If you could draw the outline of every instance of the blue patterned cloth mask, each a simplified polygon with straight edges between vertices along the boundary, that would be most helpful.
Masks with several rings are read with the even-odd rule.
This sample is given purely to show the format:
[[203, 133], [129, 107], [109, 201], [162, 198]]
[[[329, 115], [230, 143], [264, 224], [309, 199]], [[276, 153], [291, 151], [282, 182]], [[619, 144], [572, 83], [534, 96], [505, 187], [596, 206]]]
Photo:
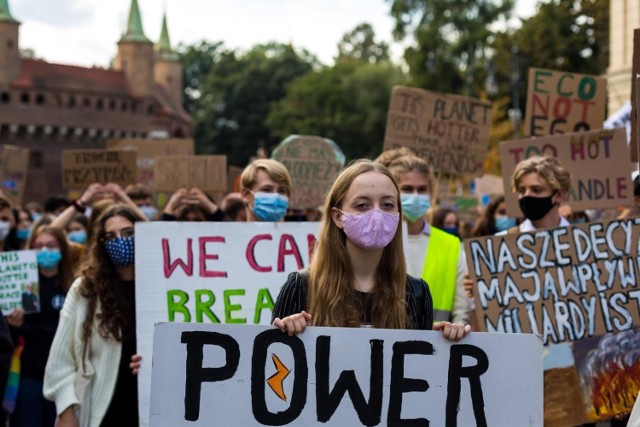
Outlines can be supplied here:
[[114, 266], [119, 267], [123, 267], [131, 265], [134, 263], [135, 248], [134, 243], [134, 236], [129, 237], [118, 237], [104, 242], [106, 251]]
[[271, 221], [275, 222], [283, 219], [286, 213], [288, 206], [288, 197], [277, 193], [256, 192], [254, 195], [254, 205], [252, 210], [255, 216], [261, 221]]

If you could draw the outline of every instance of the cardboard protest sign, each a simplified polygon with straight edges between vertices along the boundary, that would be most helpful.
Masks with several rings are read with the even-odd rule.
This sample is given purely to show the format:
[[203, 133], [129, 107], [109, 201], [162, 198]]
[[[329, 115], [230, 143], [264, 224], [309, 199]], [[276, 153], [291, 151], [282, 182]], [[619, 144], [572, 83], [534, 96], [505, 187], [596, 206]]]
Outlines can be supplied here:
[[628, 160], [628, 154], [624, 129], [617, 128], [610, 130], [600, 130], [539, 138], [502, 142], [499, 147], [502, 165], [505, 193], [507, 209], [510, 216], [520, 216], [517, 197], [511, 190], [511, 179], [516, 166], [521, 161], [533, 156], [546, 155], [557, 158], [571, 173], [571, 189], [567, 197], [567, 201], [575, 211], [588, 209], [609, 208], [633, 204], [633, 196], [634, 186], [631, 177], [632, 165]]
[[525, 136], [542, 136], [592, 130], [601, 129], [605, 118], [605, 103], [607, 90], [605, 77], [549, 70], [530, 67], [529, 72], [526, 110], [524, 126], [525, 130]]
[[631, 87], [631, 104], [632, 108], [631, 117], [631, 137], [629, 142], [631, 159], [632, 161], [637, 163], [640, 159], [638, 152], [639, 148], [638, 139], [638, 104], [637, 77], [640, 72], [640, 29], [634, 29], [633, 42], [632, 72]]
[[135, 150], [137, 153], [137, 159], [138, 173], [137, 182], [141, 183], [151, 188], [154, 188], [154, 158], [157, 156], [193, 155], [195, 152], [193, 139], [177, 139], [161, 139], [157, 140], [151, 139], [130, 139], [108, 140], [106, 143], [106, 149]]
[[420, 89], [396, 86], [392, 92], [387, 120], [384, 149], [392, 149], [404, 146], [410, 148], [418, 155], [428, 161], [430, 166], [436, 171], [458, 175], [467, 175], [480, 176], [483, 171], [483, 164], [488, 148], [491, 119], [491, 104], [486, 101], [460, 96], [427, 91]]
[[197, 187], [203, 191], [216, 192], [227, 192], [227, 157], [222, 155], [207, 156], [199, 155], [197, 156], [156, 156], [154, 166], [155, 190], [160, 191], [175, 191], [182, 188], [189, 188]]
[[[542, 336], [544, 343], [549, 345], [545, 354], [549, 357], [545, 380], [554, 381], [549, 387], [562, 389], [545, 398], [545, 420], [553, 415], [569, 426], [611, 418], [615, 414], [629, 412], [640, 389], [640, 335], [637, 328], [640, 324], [640, 290], [637, 279], [640, 275], [638, 262], [640, 237], [640, 218], [636, 218], [525, 233], [483, 237], [465, 241], [470, 272], [477, 282], [475, 293], [478, 318], [481, 329], [487, 331], [535, 333]], [[625, 359], [615, 357], [628, 353]]]
[[94, 183], [114, 183], [124, 187], [135, 183], [137, 175], [136, 152], [132, 151], [100, 150], [64, 150], [62, 157], [62, 171], [63, 187], [69, 189], [86, 187]]
[[22, 205], [29, 167], [29, 149], [21, 147], [5, 144], [0, 147], [0, 192], [15, 205]]
[[[153, 325], [162, 321], [209, 323], [270, 324], [273, 305], [289, 273], [307, 267], [310, 253], [315, 243], [318, 223], [210, 223], [156, 223], [136, 223], [136, 285], [137, 351], [145, 355], [152, 355]], [[139, 374], [139, 398], [141, 425], [147, 425], [152, 361], [147, 356]]]
[[13, 310], [17, 308], [21, 308], [27, 313], [40, 312], [39, 291], [39, 282], [38, 267], [36, 259], [36, 251], [32, 250], [20, 251], [0, 252], [0, 308], [3, 315], [7, 315]]
[[293, 188], [288, 207], [295, 209], [314, 209], [323, 205], [326, 193], [336, 177], [344, 166], [345, 157], [341, 150], [332, 140], [315, 136], [307, 136], [291, 135], [281, 142], [272, 153], [272, 158], [281, 162], [286, 166], [292, 178]]
[[439, 332], [407, 330], [401, 331], [365, 328], [310, 328], [293, 338], [270, 326], [164, 324], [156, 325], [151, 402], [151, 425], [158, 427], [202, 425], [255, 426], [265, 425], [342, 426], [368, 425], [499, 426], [542, 426], [542, 345], [538, 336], [525, 335], [471, 334], [458, 344], [445, 340]]

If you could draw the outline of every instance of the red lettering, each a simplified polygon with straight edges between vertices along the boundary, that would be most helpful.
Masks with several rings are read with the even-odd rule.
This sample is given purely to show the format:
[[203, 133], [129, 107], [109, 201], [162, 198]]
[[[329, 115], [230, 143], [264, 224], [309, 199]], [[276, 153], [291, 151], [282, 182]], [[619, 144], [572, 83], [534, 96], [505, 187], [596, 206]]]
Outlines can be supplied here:
[[624, 199], [628, 196], [626, 194], [627, 187], [626, 178], [624, 177], [619, 177], [616, 179], [617, 187], [617, 197], [620, 199]]
[[[550, 116], [549, 115], [549, 106], [550, 98], [547, 94], [545, 101], [543, 101], [543, 98], [534, 93], [532, 103], [532, 115], [535, 115], [539, 108], [540, 112], [546, 117]], [[542, 103], [546, 101], [546, 103]]]
[[312, 234], [308, 234], [307, 237], [308, 249], [308, 253], [309, 263], [311, 263], [311, 262], [315, 248], [316, 243], [316, 239], [314, 235]]
[[[297, 263], [297, 269], [302, 269], [304, 265], [303, 264], [297, 244], [295, 240], [292, 235], [287, 234], [283, 234], [280, 239], [278, 254], [277, 272], [284, 272], [284, 257], [288, 255], [294, 255]], [[288, 248], [286, 247], [288, 242]]]
[[206, 265], [206, 260], [218, 260], [218, 254], [208, 254], [206, 251], [206, 243], [225, 243], [225, 237], [214, 236], [216, 237], [199, 237], [199, 248], [200, 252], [199, 263], [199, 271], [200, 277], [227, 277], [227, 272], [221, 271], [207, 270]]
[[564, 98], [560, 98], [556, 100], [554, 105], [553, 112], [554, 117], [566, 119], [570, 113], [572, 105], [571, 100]]
[[193, 275], [193, 261], [192, 240], [190, 237], [187, 241], [187, 260], [186, 264], [182, 259], [178, 258], [172, 263], [170, 260], [170, 252], [169, 243], [168, 239], [162, 239], [162, 245], [164, 264], [164, 272], [165, 278], [169, 278], [177, 267], [181, 267], [187, 276], [190, 277]]
[[255, 259], [255, 246], [259, 241], [264, 240], [272, 240], [272, 236], [268, 234], [261, 234], [253, 237], [250, 241], [247, 247], [246, 252], [246, 257], [249, 264], [255, 271], [262, 272], [271, 272], [273, 268], [269, 267], [263, 267], [257, 264], [257, 262]]
[[522, 159], [521, 155], [524, 150], [524, 148], [513, 148], [508, 150], [508, 152], [514, 156], [514, 160], [516, 164], [520, 162]]

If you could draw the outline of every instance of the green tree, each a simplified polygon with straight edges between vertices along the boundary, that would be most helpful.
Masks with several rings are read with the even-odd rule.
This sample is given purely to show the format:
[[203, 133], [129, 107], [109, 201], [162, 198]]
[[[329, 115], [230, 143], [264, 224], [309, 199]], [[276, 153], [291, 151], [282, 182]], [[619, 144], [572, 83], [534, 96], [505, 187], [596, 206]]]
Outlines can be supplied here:
[[202, 95], [201, 89], [203, 81], [213, 68], [215, 61], [218, 57], [222, 47], [222, 42], [211, 43], [202, 40], [199, 44], [190, 46], [180, 45], [178, 49], [183, 66], [183, 78], [184, 98], [183, 105], [186, 111], [194, 115], [197, 111], [198, 100]]
[[[241, 53], [223, 48], [216, 44], [197, 49], [190, 63], [185, 64], [185, 69], [195, 69], [189, 88], [196, 95], [190, 111], [194, 120], [194, 136], [197, 152], [203, 154], [226, 154], [230, 164], [243, 165], [256, 153], [258, 148], [272, 146], [279, 142], [271, 134], [266, 124], [266, 119], [273, 103], [284, 97], [286, 85], [294, 79], [309, 72], [318, 61], [307, 52], [298, 52], [288, 45], [272, 43], [254, 46], [249, 52]], [[209, 56], [214, 60], [209, 62]]]
[[338, 45], [338, 54], [337, 61], [348, 60], [353, 60], [372, 63], [376, 63], [389, 60], [388, 45], [384, 42], [375, 42], [375, 32], [369, 23], [362, 23], [357, 26], [350, 32], [344, 34]]
[[391, 14], [395, 21], [394, 36], [398, 39], [403, 39], [412, 33], [415, 43], [405, 50], [405, 60], [409, 66], [413, 86], [449, 93], [464, 93], [468, 95], [478, 95], [484, 80], [483, 68], [477, 64], [485, 55], [493, 34], [491, 25], [509, 16], [514, 4], [514, 0], [389, 0], [391, 4]]
[[405, 78], [401, 70], [389, 63], [378, 64], [355, 61], [342, 61], [331, 67], [326, 67], [300, 77], [291, 83], [288, 89], [287, 96], [275, 104], [267, 121], [272, 133], [282, 139], [291, 134], [301, 134], [316, 135], [332, 139], [339, 145], [348, 159], [377, 156], [382, 149], [391, 89], [395, 85], [404, 83]]

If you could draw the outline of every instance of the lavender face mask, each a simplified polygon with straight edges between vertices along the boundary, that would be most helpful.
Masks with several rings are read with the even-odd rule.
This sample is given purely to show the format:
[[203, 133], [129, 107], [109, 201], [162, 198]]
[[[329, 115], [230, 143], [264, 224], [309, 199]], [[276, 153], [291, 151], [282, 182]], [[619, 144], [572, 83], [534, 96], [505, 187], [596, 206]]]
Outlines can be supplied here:
[[343, 229], [348, 239], [357, 246], [367, 249], [378, 249], [383, 248], [390, 243], [396, 233], [399, 221], [399, 213], [392, 214], [384, 212], [379, 209], [373, 209], [361, 214], [354, 214], [342, 212]]

